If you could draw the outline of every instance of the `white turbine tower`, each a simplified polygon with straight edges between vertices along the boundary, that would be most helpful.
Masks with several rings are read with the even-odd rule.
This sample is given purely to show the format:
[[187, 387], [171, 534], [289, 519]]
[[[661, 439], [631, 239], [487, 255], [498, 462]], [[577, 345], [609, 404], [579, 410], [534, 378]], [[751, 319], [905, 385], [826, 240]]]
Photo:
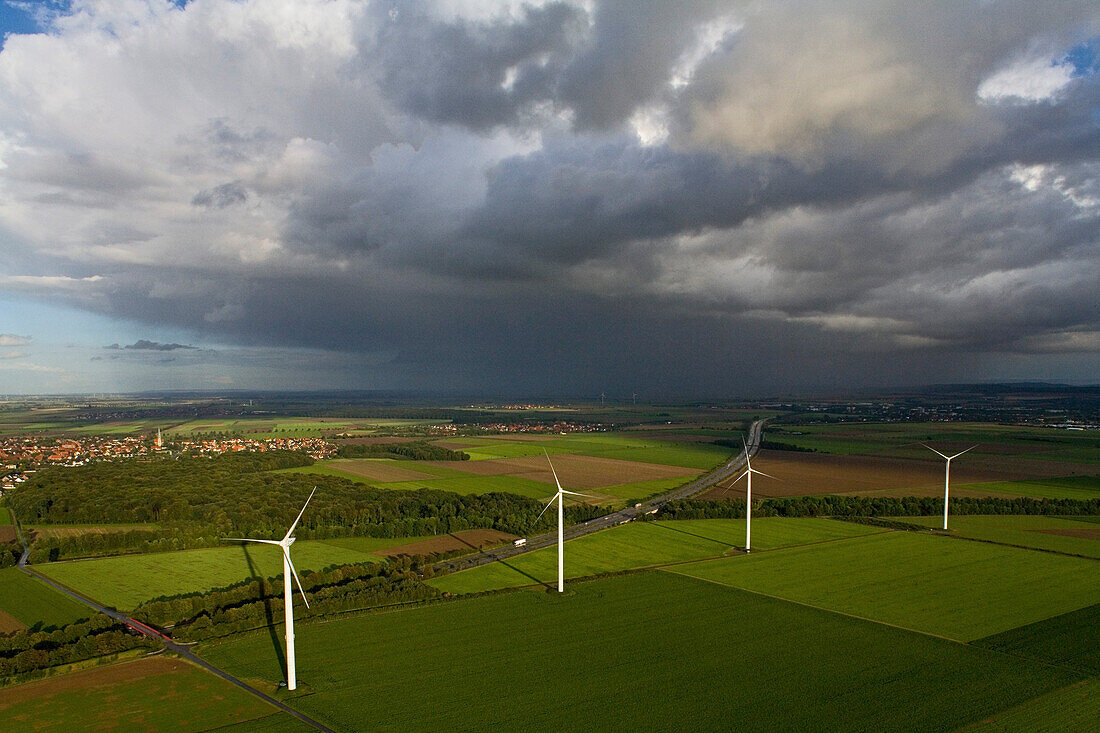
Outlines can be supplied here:
[[595, 498], [588, 495], [566, 490], [562, 488], [548, 454], [544, 449], [547, 459], [552, 471], [557, 488], [557, 492], [540, 513], [536, 519], [536, 523], [556, 499], [558, 503], [558, 592], [564, 592], [564, 523], [563, 498], [564, 494], [589, 498]]
[[943, 513], [944, 520], [942, 529], [947, 530], [948, 526], [948, 509], [949, 487], [949, 481], [951, 460], [977, 447], [977, 445], [972, 446], [952, 456], [948, 456], [925, 444], [921, 444], [939, 455], [946, 460], [945, 481], [944, 506]]
[[280, 546], [283, 556], [283, 567], [286, 641], [287, 683], [288, 690], [294, 690], [296, 686], [295, 652], [294, 637], [291, 575], [297, 584], [308, 609], [309, 605], [299, 579], [290, 559], [289, 549], [296, 539], [292, 534], [316, 490], [315, 487], [283, 539], [278, 541], [246, 538], [224, 538], [224, 541], [252, 542]]
[[772, 478], [776, 478], [765, 473], [752, 468], [749, 458], [749, 453], [747, 449], [747, 445], [743, 439], [746, 463], [746, 469], [735, 481], [739, 481], [742, 477], [747, 477], [746, 514], [746, 553], [751, 552], [751, 477], [753, 473]]

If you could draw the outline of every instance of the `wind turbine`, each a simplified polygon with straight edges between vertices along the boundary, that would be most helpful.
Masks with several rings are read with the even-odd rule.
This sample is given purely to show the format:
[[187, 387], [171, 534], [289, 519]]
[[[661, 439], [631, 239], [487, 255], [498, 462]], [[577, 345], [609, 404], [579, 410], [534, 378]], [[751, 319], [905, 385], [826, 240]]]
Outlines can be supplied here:
[[751, 552], [751, 477], [753, 473], [772, 478], [776, 478], [765, 473], [752, 468], [749, 458], [749, 453], [743, 437], [743, 443], [746, 461], [746, 469], [735, 481], [739, 481], [742, 477], [747, 477], [746, 514], [746, 553]]
[[278, 541], [270, 540], [243, 538], [222, 538], [226, 541], [252, 542], [279, 546], [282, 550], [283, 560], [284, 595], [285, 613], [287, 677], [287, 690], [294, 690], [296, 686], [295, 648], [294, 641], [291, 575], [293, 575], [307, 608], [309, 604], [299, 579], [290, 559], [289, 549], [296, 539], [292, 534], [316, 490], [315, 487], [283, 539]]
[[545, 454], [554, 476], [557, 492], [540, 513], [536, 519], [536, 523], [555, 501], [558, 501], [558, 593], [564, 592], [564, 527], [563, 494], [591, 498], [595, 498], [588, 495], [566, 490], [562, 488], [548, 454], [544, 448]]
[[947, 531], [948, 525], [948, 509], [949, 487], [949, 480], [951, 460], [978, 446], [976, 445], [972, 446], [952, 456], [948, 456], [933, 448], [923, 443], [924, 447], [928, 448], [939, 455], [946, 460], [945, 481], [944, 507], [943, 514], [944, 518], [943, 529]]

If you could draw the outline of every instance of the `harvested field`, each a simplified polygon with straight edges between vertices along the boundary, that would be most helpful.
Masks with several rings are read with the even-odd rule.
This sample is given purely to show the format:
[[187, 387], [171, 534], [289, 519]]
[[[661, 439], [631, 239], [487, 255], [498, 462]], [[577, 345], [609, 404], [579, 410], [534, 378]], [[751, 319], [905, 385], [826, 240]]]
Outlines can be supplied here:
[[164, 656], [155, 656], [130, 662], [80, 671], [5, 689], [3, 698], [0, 702], [0, 711], [26, 701], [51, 697], [58, 694], [78, 690], [101, 687], [107, 685], [131, 682], [162, 674], [166, 674], [194, 668], [181, 660]]
[[486, 545], [492, 545], [516, 539], [515, 535], [492, 529], [477, 529], [464, 531], [379, 550], [373, 553], [385, 557], [395, 557], [403, 555], [418, 556], [427, 556], [432, 554], [465, 550], [477, 550]]
[[368, 445], [391, 444], [415, 442], [424, 440], [424, 438], [416, 437], [398, 437], [370, 436], [336, 440], [341, 445]]
[[1042, 533], [1060, 536], [1100, 541], [1100, 528], [1095, 529], [1087, 528], [1077, 529], [1049, 529], [1031, 530]]
[[27, 626], [0, 608], [0, 634], [9, 634], [29, 628]]
[[[698, 469], [578, 455], [558, 454], [553, 457], [554, 467], [563, 486], [570, 489], [585, 490], [643, 481], [693, 476], [702, 472]], [[554, 478], [545, 456], [530, 456], [526, 457], [460, 462], [434, 462], [430, 464], [477, 475], [490, 476], [508, 475], [554, 485]]]
[[436, 476], [404, 468], [386, 460], [352, 460], [337, 460], [326, 463], [328, 467], [343, 472], [364, 477], [370, 480], [382, 482], [409, 481], [422, 481], [437, 478]]
[[14, 527], [10, 525], [0, 526], [0, 543], [8, 543], [17, 541], [17, 536]]
[[[818, 494], [858, 494], [877, 491], [884, 495], [897, 494], [899, 489], [904, 489], [904, 495], [925, 496], [943, 495], [944, 463], [940, 459], [927, 461], [868, 456], [802, 453], [784, 451], [762, 450], [753, 464], [754, 468], [777, 477], [779, 481], [761, 477], [754, 479], [754, 496], [776, 497]], [[978, 456], [970, 460], [961, 459], [952, 464], [952, 484], [965, 484], [1067, 475], [1071, 473], [1095, 473], [1095, 466], [1051, 461], [1018, 460]], [[705, 493], [702, 498], [744, 497], [745, 489], [743, 480], [731, 486], [726, 483]], [[954, 496], [1002, 496], [999, 492], [973, 488], [953, 490]]]

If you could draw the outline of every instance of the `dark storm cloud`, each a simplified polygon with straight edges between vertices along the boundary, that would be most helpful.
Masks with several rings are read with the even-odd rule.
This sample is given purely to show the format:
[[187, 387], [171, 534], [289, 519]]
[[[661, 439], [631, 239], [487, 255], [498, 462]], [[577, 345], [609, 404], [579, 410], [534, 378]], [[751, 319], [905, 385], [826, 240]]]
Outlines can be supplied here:
[[530, 103], [552, 98], [558, 75], [585, 23], [581, 10], [564, 3], [551, 3], [539, 8], [525, 7], [519, 19], [445, 22], [431, 18], [422, 3], [401, 3], [378, 7], [376, 13], [384, 19], [377, 40], [381, 66], [383, 90], [405, 110], [429, 121], [455, 123], [478, 129], [514, 122]]
[[[341, 357], [351, 384], [366, 370], [399, 386], [454, 388], [715, 391], [980, 376], [1005, 355], [1100, 354], [1100, 123], [1100, 79], [1086, 58], [1066, 67], [1065, 56], [1100, 31], [1100, 14], [1090, 3], [905, 3], [889, 1], [763, 4], [734, 2], [496, 4], [466, 7], [429, 3], [300, 3], [285, 25], [248, 0], [227, 5], [213, 0], [176, 11], [172, 20], [130, 37], [126, 23], [117, 42], [137, 62], [120, 73], [114, 55], [99, 59], [97, 29], [57, 30], [29, 60], [81, 57], [69, 95], [80, 108], [82, 89], [104, 81], [120, 108], [115, 118], [88, 99], [81, 126], [19, 91], [54, 80], [31, 76], [22, 87], [0, 84], [0, 128], [21, 137], [0, 137], [0, 225], [20, 235], [19, 275], [0, 275], [0, 287], [68, 302], [120, 319], [250, 348], [306, 347]], [[117, 350], [125, 363], [170, 350], [177, 366], [203, 359], [194, 347], [143, 340]], [[182, 107], [162, 92], [165, 74], [195, 94]], [[240, 37], [220, 13], [241, 13], [256, 32]], [[171, 49], [211, 62], [209, 67], [181, 64]]]
[[248, 198], [247, 190], [238, 182], [231, 182], [198, 192], [191, 200], [192, 205], [208, 208], [223, 208], [237, 204], [246, 202]]
[[[160, 343], [143, 339], [141, 339], [134, 343], [120, 347], [123, 349], [132, 350], [167, 351], [171, 351], [179, 349], [192, 350], [196, 350], [199, 348], [194, 346], [175, 343]], [[105, 348], [112, 349], [119, 349], [119, 344], [113, 344]]]

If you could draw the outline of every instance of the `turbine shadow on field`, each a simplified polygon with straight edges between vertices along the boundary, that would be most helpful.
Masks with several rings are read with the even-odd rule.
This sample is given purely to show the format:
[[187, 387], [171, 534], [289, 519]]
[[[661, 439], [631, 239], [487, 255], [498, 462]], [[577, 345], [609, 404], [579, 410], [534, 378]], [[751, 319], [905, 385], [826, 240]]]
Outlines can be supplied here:
[[727, 548], [731, 546], [727, 542], [708, 537], [681, 529], [676, 527], [666, 526], [668, 522], [651, 522], [652, 525], [666, 530], [683, 534], [698, 538], [706, 541], [713, 542]]
[[542, 580], [526, 572], [504, 560], [498, 560], [499, 563], [530, 579], [536, 583], [542, 585], [549, 590], [553, 590], [554, 586], [550, 583]]
[[272, 607], [272, 599], [268, 591], [267, 580], [260, 575], [254, 563], [248, 548], [242, 543], [242, 547], [248, 567], [250, 579], [254, 578], [259, 580], [261, 588], [261, 593], [264, 597], [263, 605], [266, 624], [280, 668], [285, 671], [287, 666], [285, 653], [276, 632], [274, 621], [274, 615]]

